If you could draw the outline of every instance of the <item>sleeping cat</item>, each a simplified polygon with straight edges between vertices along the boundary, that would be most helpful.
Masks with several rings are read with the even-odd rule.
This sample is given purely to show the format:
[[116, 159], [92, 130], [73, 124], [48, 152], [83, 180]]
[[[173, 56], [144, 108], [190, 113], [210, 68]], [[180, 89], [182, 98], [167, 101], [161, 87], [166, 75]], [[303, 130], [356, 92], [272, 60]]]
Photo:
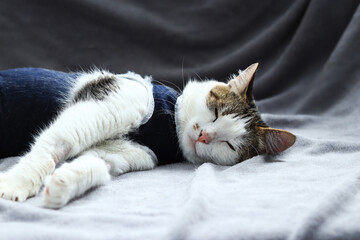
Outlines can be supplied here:
[[[152, 84], [150, 77], [144, 77], [131, 73], [117, 75], [98, 70], [88, 73], [77, 74], [72, 78], [68, 78], [73, 82], [69, 92], [65, 98], [64, 108], [49, 126], [36, 137], [30, 151], [22, 157], [19, 163], [6, 172], [0, 174], [0, 198], [21, 202], [38, 193], [44, 181], [43, 199], [45, 207], [59, 208], [91, 188], [106, 183], [113, 176], [132, 171], [152, 169], [157, 165], [181, 161], [183, 156], [186, 160], [195, 163], [211, 162], [222, 165], [233, 165], [259, 154], [275, 154], [285, 150], [294, 144], [295, 136], [287, 131], [270, 128], [261, 118], [257, 110], [252, 93], [254, 77], [258, 65], [256, 62], [232, 78], [227, 84], [213, 80], [188, 82], [181, 95], [174, 90], [165, 86]], [[55, 170], [56, 165], [63, 164]]]

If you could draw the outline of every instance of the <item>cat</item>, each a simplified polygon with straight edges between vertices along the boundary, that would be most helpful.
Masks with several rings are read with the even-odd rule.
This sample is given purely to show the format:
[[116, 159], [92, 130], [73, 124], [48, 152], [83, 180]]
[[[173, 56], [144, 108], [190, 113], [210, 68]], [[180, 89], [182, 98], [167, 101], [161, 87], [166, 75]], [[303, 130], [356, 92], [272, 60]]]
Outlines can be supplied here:
[[[60, 208], [76, 197], [93, 187], [105, 184], [110, 178], [127, 172], [151, 169], [158, 165], [181, 161], [183, 159], [198, 164], [209, 162], [221, 165], [233, 165], [261, 154], [274, 154], [284, 151], [294, 144], [296, 137], [288, 131], [270, 128], [262, 119], [256, 107], [252, 91], [255, 74], [259, 64], [254, 63], [226, 83], [213, 80], [199, 81], [192, 80], [188, 82], [181, 93], [162, 85], [152, 84], [152, 78], [130, 73], [117, 75], [106, 71], [96, 70], [91, 72], [75, 74], [70, 90], [64, 98], [64, 107], [55, 118], [35, 139], [30, 151], [20, 158], [20, 162], [6, 172], [0, 173], [0, 197], [7, 200], [23, 201], [39, 192], [44, 182], [43, 195], [44, 206], [50, 208]], [[62, 164], [59, 168], [55, 167]]]

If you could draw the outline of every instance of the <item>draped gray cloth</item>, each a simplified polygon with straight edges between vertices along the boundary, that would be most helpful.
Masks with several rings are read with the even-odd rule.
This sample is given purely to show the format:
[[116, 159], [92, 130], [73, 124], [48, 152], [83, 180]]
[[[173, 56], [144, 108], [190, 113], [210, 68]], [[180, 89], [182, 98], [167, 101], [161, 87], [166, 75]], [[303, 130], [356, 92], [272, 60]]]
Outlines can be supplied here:
[[[163, 166], [150, 171], [126, 174], [116, 178], [109, 184], [89, 192], [82, 198], [57, 211], [41, 208], [41, 197], [37, 196], [21, 204], [0, 199], [0, 237], [6, 239], [239, 239], [360, 239], [360, 98], [360, 9], [358, 1], [298, 0], [294, 1], [256, 0], [194, 1], [84, 0], [40, 1], [10, 0], [0, 2], [0, 69], [20, 67], [41, 67], [64, 71], [87, 69], [93, 66], [102, 67], [118, 73], [130, 71], [150, 75], [166, 84], [181, 87], [188, 78], [214, 78], [224, 82], [230, 74], [255, 62], [260, 63], [254, 87], [255, 98], [266, 122], [273, 127], [286, 129], [297, 135], [297, 142], [292, 148], [277, 156], [258, 156], [230, 168], [211, 164], [195, 165], [185, 163]], [[17, 157], [0, 161], [0, 171], [16, 163]]]

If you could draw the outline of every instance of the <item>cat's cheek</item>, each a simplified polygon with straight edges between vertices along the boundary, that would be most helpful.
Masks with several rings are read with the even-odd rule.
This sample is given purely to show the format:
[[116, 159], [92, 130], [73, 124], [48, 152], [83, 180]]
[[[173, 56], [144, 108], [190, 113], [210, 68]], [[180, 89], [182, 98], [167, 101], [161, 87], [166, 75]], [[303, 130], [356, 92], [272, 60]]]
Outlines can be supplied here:
[[196, 143], [189, 135], [188, 137], [188, 145], [190, 149], [196, 153]]
[[187, 128], [186, 126], [184, 133], [183, 131], [182, 137], [183, 147], [184, 147], [192, 152], [193, 152], [197, 149], [195, 149], [195, 145], [197, 137], [192, 130], [190, 126], [191, 126], [191, 124], [187, 124]]
[[233, 165], [237, 163], [238, 155], [237, 153], [232, 150], [229, 150], [227, 146], [221, 143], [220, 145], [219, 143], [209, 144], [197, 143], [196, 147], [197, 151], [197, 156], [204, 160], [202, 161], [205, 162], [212, 162], [216, 164], [223, 165]]
[[180, 142], [181, 148], [183, 152], [184, 156], [189, 162], [196, 163], [200, 163], [205, 162], [197, 155], [196, 148], [196, 141], [191, 138], [188, 134], [184, 133], [183, 132]]
[[187, 134], [185, 133], [187, 132], [182, 132], [179, 138], [179, 141], [182, 149], [184, 153], [190, 152], [189, 151], [191, 148], [190, 140]]
[[184, 136], [185, 140], [184, 141], [184, 150], [189, 154], [193, 156], [193, 155], [197, 155], [196, 148], [196, 142], [191, 136], [187, 134], [188, 135]]
[[211, 148], [210, 144], [205, 144], [200, 142], [196, 142], [195, 147], [195, 152], [197, 156], [206, 160], [210, 159], [209, 158], [209, 152], [211, 152]]

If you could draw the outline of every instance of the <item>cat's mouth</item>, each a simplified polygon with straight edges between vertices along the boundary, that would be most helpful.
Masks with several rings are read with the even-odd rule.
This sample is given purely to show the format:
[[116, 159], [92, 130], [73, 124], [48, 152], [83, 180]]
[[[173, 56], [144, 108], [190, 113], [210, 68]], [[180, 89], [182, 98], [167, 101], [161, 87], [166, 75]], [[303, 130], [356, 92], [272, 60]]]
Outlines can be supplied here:
[[199, 153], [199, 147], [201, 150], [201, 146], [200, 145], [204, 144], [200, 142], [193, 138], [189, 135], [188, 136], [188, 140], [190, 148], [195, 156], [199, 158], [200, 158], [204, 157], [202, 156], [201, 151]]

